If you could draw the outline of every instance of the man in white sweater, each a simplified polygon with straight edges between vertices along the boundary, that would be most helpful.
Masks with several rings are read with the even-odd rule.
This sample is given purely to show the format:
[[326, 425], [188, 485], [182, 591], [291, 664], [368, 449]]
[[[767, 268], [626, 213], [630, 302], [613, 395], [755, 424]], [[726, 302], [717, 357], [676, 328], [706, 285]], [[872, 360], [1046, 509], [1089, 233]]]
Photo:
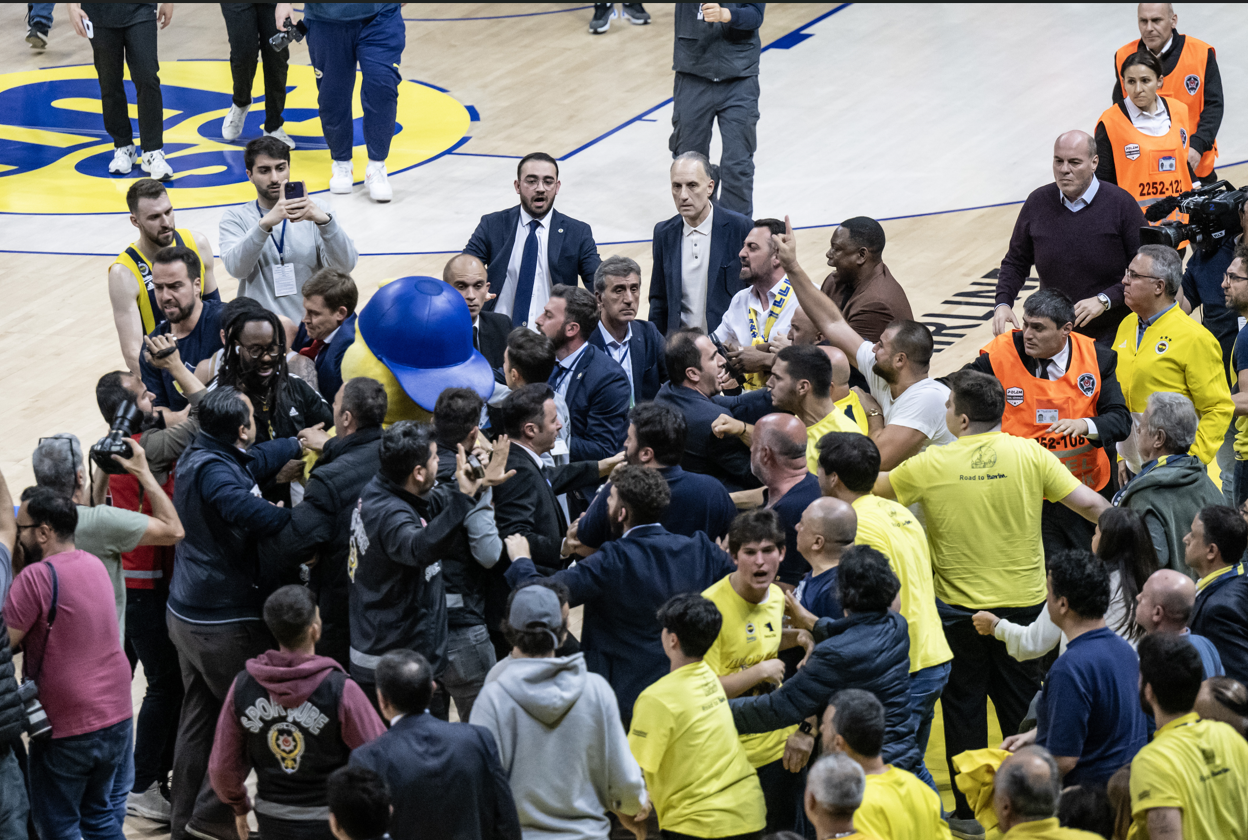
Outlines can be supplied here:
[[614, 811], [626, 827], [638, 834], [650, 811], [642, 773], [631, 753], [613, 690], [601, 676], [588, 672], [582, 653], [561, 657], [555, 655], [568, 633], [560, 596], [551, 588], [537, 584], [513, 592], [504, 631], [513, 646], [512, 654], [493, 668], [472, 709], [470, 722], [490, 730], [497, 744], [503, 769], [508, 776], [525, 840], [568, 838], [606, 840], [612, 827], [605, 812]]

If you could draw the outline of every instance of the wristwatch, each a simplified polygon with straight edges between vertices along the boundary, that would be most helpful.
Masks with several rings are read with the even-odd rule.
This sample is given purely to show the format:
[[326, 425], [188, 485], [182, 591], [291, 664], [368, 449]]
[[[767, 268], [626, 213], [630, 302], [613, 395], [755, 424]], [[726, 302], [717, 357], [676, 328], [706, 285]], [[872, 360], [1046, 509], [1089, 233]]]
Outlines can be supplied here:
[[814, 729], [810, 722], [807, 720], [802, 720], [798, 727], [798, 731], [804, 734], [809, 735], [813, 733]]
[[871, 417], [875, 417], [882, 416], [882, 411], [878, 409], [866, 409], [865, 412], [867, 416]]
[[1102, 292], [1095, 297], [1100, 301], [1104, 307], [1105, 311], [1108, 311], [1111, 307], [1111, 302], [1107, 295]]
[[317, 224], [322, 227], [327, 225], [333, 221], [333, 215], [332, 211], [325, 211], [326, 213], [327, 219], [323, 222]]

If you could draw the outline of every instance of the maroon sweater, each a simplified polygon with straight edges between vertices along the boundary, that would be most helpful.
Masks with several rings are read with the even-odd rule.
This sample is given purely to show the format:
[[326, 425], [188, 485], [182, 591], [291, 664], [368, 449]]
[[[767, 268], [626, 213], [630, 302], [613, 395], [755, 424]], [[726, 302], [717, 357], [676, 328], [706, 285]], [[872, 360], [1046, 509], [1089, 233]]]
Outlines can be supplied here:
[[1147, 224], [1135, 200], [1123, 189], [1102, 180], [1093, 201], [1077, 213], [1068, 210], [1062, 202], [1057, 184], [1050, 183], [1033, 191], [1021, 207], [1006, 255], [1002, 261], [995, 293], [995, 304], [1013, 305], [1033, 266], [1038, 272], [1041, 287], [1061, 290], [1075, 302], [1104, 292], [1110, 299], [1113, 308], [1077, 331], [1105, 341], [1112, 341], [1119, 323], [1129, 312], [1123, 301], [1122, 279], [1127, 266], [1134, 257], [1140, 245], [1139, 229]]

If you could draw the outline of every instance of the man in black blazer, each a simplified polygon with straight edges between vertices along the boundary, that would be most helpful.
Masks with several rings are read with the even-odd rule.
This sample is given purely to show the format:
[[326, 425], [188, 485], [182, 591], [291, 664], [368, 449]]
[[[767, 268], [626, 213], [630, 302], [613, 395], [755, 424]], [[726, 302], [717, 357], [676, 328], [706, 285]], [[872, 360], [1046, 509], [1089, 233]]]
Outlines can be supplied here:
[[1228, 676], [1248, 684], [1248, 575], [1245, 571], [1244, 552], [1248, 544], [1248, 527], [1235, 509], [1219, 505], [1211, 505], [1201, 509], [1194, 518], [1191, 531], [1185, 539], [1185, 561], [1198, 575], [1195, 602], [1188, 623], [1191, 633], [1209, 638], [1218, 652]]
[[735, 293], [742, 288], [740, 252], [753, 224], [751, 218], [710, 203], [714, 185], [706, 157], [697, 152], [686, 152], [676, 157], [671, 168], [671, 187], [678, 215], [655, 226], [653, 237], [653, 270], [649, 293], [649, 318], [665, 336], [684, 326], [698, 327], [709, 333], [717, 328]]
[[589, 335], [589, 342], [621, 366], [629, 381], [633, 405], [652, 400], [667, 377], [663, 336], [652, 322], [635, 320], [640, 299], [641, 269], [634, 260], [621, 256], [611, 256], [602, 262], [595, 274], [594, 290], [599, 310], [599, 324]]
[[523, 157], [518, 166], [515, 189], [520, 198], [520, 206], [484, 215], [463, 251], [480, 259], [488, 266], [489, 291], [497, 297], [484, 305], [485, 309], [507, 315], [515, 326], [533, 327], [553, 287], [560, 285], [577, 286], [578, 274], [588, 288], [600, 261], [590, 226], [552, 209], [559, 189], [558, 163], [546, 153], [532, 153]]
[[317, 375], [317, 389], [326, 402], [332, 402], [342, 385], [341, 366], [343, 357], [355, 340], [356, 308], [358, 301], [358, 290], [351, 276], [346, 272], [331, 268], [323, 268], [316, 272], [304, 285], [302, 292], [305, 313], [291, 349], [313, 361]]
[[496, 373], [496, 379], [501, 382], [501, 376], [508, 335], [512, 328], [511, 320], [507, 316], [482, 309], [489, 301], [489, 291], [486, 267], [478, 257], [464, 253], [452, 257], [444, 267], [443, 280], [457, 290], [464, 298], [473, 321], [474, 347], [482, 353]]
[[554, 288], [537, 323], [540, 331], [553, 341], [557, 361], [548, 381], [552, 389], [565, 400], [571, 429], [569, 452], [571, 461], [606, 459], [622, 451], [627, 430], [631, 394], [627, 378], [621, 366], [587, 340], [598, 329], [597, 302], [592, 294], [578, 287], [561, 286]]
[[392, 728], [352, 753], [349, 764], [370, 769], [386, 781], [394, 807], [388, 835], [394, 840], [442, 840], [446, 838], [479, 838], [483, 840], [521, 840], [521, 829], [508, 778], [501, 765], [497, 746], [489, 730], [463, 722], [450, 724], [426, 712], [433, 690], [432, 670], [421, 654], [401, 648], [384, 654], [375, 669], [379, 710]]

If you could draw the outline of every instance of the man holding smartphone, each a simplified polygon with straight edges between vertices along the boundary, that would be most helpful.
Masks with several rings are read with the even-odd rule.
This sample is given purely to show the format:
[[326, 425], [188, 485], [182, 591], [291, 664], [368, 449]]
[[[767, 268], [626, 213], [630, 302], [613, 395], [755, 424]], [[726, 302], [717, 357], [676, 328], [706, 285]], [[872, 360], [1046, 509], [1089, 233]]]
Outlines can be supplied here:
[[359, 257], [353, 241], [339, 225], [327, 205], [308, 196], [303, 182], [290, 180], [290, 149], [276, 137], [264, 136], [247, 143], [244, 160], [247, 173], [257, 192], [257, 199], [229, 209], [222, 216], [219, 231], [222, 264], [231, 275], [239, 279], [238, 295], [255, 299], [269, 310], [299, 323], [303, 318], [302, 287], [318, 269], [329, 267], [350, 273]]

